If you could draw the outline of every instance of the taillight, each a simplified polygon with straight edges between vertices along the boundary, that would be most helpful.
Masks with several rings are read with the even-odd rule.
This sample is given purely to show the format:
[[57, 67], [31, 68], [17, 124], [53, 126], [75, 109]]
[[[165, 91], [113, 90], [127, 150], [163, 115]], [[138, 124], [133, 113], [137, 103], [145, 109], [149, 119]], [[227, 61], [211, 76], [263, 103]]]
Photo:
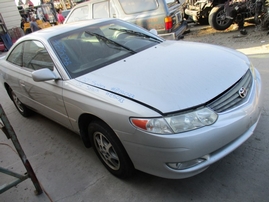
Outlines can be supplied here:
[[172, 17], [168, 17], [170, 16], [166, 17], [165, 18], [165, 29], [168, 30], [172, 29], [173, 24], [172, 21]]

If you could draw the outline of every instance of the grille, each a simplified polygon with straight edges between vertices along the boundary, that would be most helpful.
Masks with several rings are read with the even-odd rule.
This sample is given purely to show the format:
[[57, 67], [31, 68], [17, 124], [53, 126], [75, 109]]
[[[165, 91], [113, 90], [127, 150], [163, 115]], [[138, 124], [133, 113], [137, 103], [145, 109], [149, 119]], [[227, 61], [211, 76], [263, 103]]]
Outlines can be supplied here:
[[[252, 84], [252, 75], [250, 70], [248, 70], [244, 76], [236, 83], [229, 89], [218, 97], [211, 101], [207, 106], [214, 110], [215, 112], [220, 113], [229, 110], [238, 106], [247, 101], [248, 97], [249, 97], [250, 93], [249, 94]], [[240, 97], [239, 92], [239, 90], [243, 87], [245, 88], [247, 92], [247, 96], [243, 98]]]

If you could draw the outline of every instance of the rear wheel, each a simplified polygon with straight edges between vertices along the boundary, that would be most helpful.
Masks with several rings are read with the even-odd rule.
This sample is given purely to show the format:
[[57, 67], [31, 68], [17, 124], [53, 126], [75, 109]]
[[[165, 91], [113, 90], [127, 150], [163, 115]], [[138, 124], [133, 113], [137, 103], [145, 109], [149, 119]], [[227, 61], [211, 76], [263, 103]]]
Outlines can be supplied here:
[[95, 152], [103, 164], [109, 171], [111, 173], [116, 176], [120, 178], [125, 178], [129, 177], [133, 175], [135, 171], [134, 167], [127, 153], [119, 140], [113, 131], [107, 125], [100, 121], [96, 121], [91, 123], [88, 128], [88, 132], [90, 140]]
[[29, 117], [32, 113], [33, 112], [22, 103], [14, 92], [10, 87], [9, 89], [9, 94], [11, 98], [14, 103], [15, 106], [21, 115], [25, 117]]
[[233, 19], [226, 18], [226, 14], [224, 10], [224, 5], [219, 5], [215, 7], [214, 7], [211, 11], [209, 15], [209, 19], [208, 20], [211, 27], [217, 30], [224, 30], [228, 28], [233, 23]]

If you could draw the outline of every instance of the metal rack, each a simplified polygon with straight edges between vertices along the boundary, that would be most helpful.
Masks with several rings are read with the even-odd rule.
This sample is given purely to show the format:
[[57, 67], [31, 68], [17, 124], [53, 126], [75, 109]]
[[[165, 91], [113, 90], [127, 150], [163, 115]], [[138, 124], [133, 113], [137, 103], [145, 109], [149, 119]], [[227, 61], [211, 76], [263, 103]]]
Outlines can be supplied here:
[[43, 192], [38, 180], [22, 148], [12, 127], [0, 103], [0, 128], [4, 133], [9, 140], [10, 138], [15, 147], [21, 160], [27, 171], [27, 173], [23, 175], [14, 172], [4, 168], [0, 167], [0, 172], [14, 177], [17, 178], [17, 179], [7, 184], [0, 186], [0, 194], [15, 186], [20, 183], [29, 178], [31, 179], [36, 189], [35, 192], [36, 196], [37, 195], [41, 194]]

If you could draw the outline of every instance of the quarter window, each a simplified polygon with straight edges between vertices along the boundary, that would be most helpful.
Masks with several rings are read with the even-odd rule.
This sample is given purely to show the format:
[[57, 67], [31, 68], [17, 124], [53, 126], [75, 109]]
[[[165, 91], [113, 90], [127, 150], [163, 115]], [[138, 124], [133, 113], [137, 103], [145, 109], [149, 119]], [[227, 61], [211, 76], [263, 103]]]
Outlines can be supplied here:
[[158, 8], [158, 4], [157, 0], [119, 0], [120, 3], [123, 9], [126, 14], [130, 14], [143, 12], [157, 9]]

